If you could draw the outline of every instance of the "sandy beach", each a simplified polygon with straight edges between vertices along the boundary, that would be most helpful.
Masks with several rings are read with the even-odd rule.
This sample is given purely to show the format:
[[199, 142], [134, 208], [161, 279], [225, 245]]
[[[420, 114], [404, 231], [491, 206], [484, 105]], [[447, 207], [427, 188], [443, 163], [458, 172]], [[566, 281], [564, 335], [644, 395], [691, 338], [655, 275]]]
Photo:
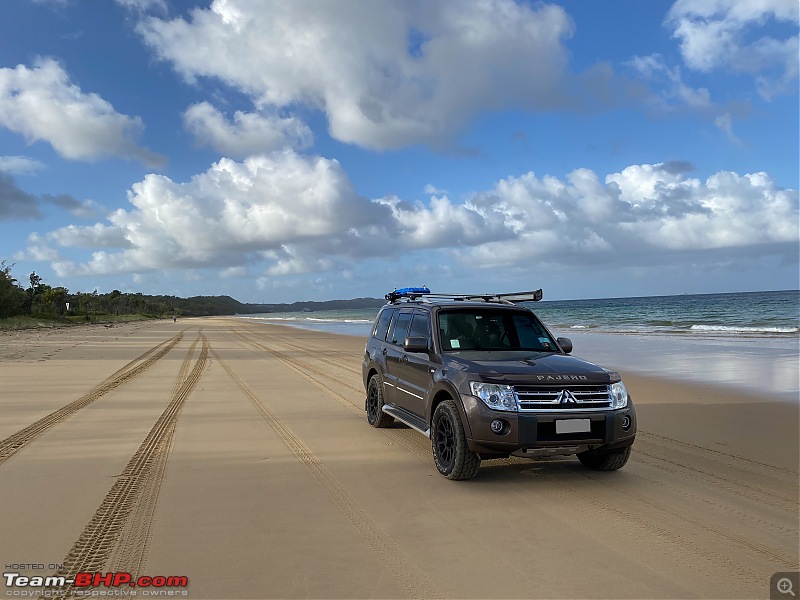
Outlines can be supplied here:
[[[427, 439], [402, 425], [379, 431], [366, 424], [360, 367], [363, 339], [231, 318], [206, 318], [0, 333], [0, 555], [6, 571], [41, 577], [79, 572], [125, 572], [137, 576], [184, 576], [189, 586], [166, 588], [99, 588], [118, 597], [165, 595], [198, 599], [271, 598], [768, 598], [771, 575], [799, 569], [800, 402], [707, 384], [622, 373], [637, 407], [639, 431], [630, 462], [618, 473], [586, 471], [575, 458], [485, 460], [476, 480], [451, 482], [436, 473]], [[42, 588], [5, 585], [4, 597], [37, 597]]]

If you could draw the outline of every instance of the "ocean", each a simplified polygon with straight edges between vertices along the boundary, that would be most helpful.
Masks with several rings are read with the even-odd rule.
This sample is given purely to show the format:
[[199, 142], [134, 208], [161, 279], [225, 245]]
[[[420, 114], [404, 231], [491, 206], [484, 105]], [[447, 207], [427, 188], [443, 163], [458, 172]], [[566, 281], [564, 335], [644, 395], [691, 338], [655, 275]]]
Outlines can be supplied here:
[[[701, 382], [735, 386], [771, 398], [800, 400], [800, 290], [641, 297], [538, 302], [527, 304], [555, 335], [572, 338], [575, 355], [614, 369]], [[242, 318], [346, 335], [367, 336], [379, 309], [348, 310], [241, 315]]]

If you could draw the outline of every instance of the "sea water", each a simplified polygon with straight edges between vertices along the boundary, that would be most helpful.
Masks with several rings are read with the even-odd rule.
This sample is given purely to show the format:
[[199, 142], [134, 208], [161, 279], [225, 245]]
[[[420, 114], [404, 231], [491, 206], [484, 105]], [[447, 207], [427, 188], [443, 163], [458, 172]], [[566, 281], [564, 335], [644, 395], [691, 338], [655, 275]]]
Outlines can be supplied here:
[[[799, 399], [800, 392], [800, 290], [781, 291], [550, 301], [527, 304], [556, 336], [570, 337], [574, 345], [574, 355], [614, 368], [695, 381], [731, 385], [772, 398]], [[379, 309], [254, 314], [241, 317], [315, 330], [357, 336], [367, 336]]]

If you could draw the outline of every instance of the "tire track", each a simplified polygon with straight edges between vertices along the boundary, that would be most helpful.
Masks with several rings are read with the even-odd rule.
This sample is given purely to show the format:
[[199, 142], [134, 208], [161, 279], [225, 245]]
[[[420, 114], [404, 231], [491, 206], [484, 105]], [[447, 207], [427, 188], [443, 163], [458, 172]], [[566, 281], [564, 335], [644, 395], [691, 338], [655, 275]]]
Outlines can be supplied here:
[[662, 456], [648, 452], [640, 446], [636, 449], [637, 456], [644, 457], [651, 459], [648, 463], [657, 468], [665, 470], [689, 479], [696, 479], [705, 482], [713, 480], [716, 486], [733, 494], [769, 505], [782, 510], [786, 510], [797, 506], [797, 499], [792, 499], [765, 489], [734, 480], [727, 477]]
[[[196, 385], [206, 365], [209, 349], [207, 338], [199, 331], [202, 342], [202, 349], [194, 366], [125, 468], [118, 478], [77, 540], [62, 562], [63, 567], [55, 576], [72, 577], [78, 572], [103, 572], [118, 544], [128, 521], [137, 504], [148, 497], [156, 497], [164, 472], [164, 467], [177, 420], [184, 403]], [[122, 570], [137, 568], [135, 556], [130, 564], [117, 560], [117, 565]], [[77, 595], [74, 586], [67, 586], [59, 597], [71, 597]], [[123, 552], [127, 560], [132, 558]], [[158, 462], [163, 455], [163, 462]]]
[[[145, 486], [143, 492], [137, 498], [114, 551], [108, 561], [109, 571], [119, 571], [130, 572], [134, 580], [144, 572], [151, 542], [155, 513], [173, 441], [172, 431], [170, 431], [168, 444], [155, 454], [152, 469], [152, 485]], [[188, 379], [191, 365], [198, 344], [202, 341], [200, 328], [198, 335], [186, 354], [172, 392], [172, 398], [177, 397]]]
[[[350, 412], [363, 419], [365, 414], [364, 408], [354, 403], [325, 384], [324, 380], [330, 378], [330, 375], [315, 368], [302, 361], [288, 358], [281, 352], [267, 347], [249, 338], [237, 331], [233, 331], [233, 334], [246, 343], [275, 357], [303, 378], [311, 383]], [[422, 449], [419, 445], [408, 440], [399, 432], [402, 430], [382, 429], [380, 431], [413, 454], [432, 465], [433, 463], [429, 447]], [[341, 384], [357, 392], [362, 391], [351, 385], [336, 379]], [[412, 432], [413, 430], [407, 429], [401, 431]], [[420, 435], [414, 431], [414, 437]], [[310, 373], [317, 374], [316, 378]]]
[[638, 430], [637, 435], [641, 435], [663, 441], [695, 450], [699, 450], [721, 456], [728, 459], [732, 459], [736, 461], [741, 461], [767, 469], [770, 471], [782, 471], [787, 473], [796, 477], [799, 473], [793, 470], [757, 461], [734, 454], [682, 441], [666, 436], [642, 430]]
[[441, 593], [413, 563], [407, 559], [395, 542], [385, 533], [379, 527], [364, 509], [360, 507], [345, 489], [294, 432], [271, 412], [268, 406], [246, 385], [212, 348], [211, 354], [224, 369], [294, 455], [311, 473], [331, 499], [378, 556], [380, 564], [388, 569], [396, 580], [406, 589], [413, 598], [442, 598]]
[[0, 442], [0, 466], [17, 452], [52, 427], [62, 422], [107, 393], [144, 372], [164, 356], [182, 340], [185, 329], [172, 338], [152, 348], [127, 364], [78, 399], [55, 411], [13, 434]]

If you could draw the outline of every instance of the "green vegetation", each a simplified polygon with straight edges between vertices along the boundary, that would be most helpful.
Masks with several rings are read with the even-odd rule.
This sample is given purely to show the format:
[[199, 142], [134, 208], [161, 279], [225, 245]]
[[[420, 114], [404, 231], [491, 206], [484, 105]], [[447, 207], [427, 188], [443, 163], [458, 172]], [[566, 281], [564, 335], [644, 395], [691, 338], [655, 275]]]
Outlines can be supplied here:
[[102, 295], [96, 291], [71, 293], [65, 287], [50, 287], [34, 272], [30, 274], [28, 287], [21, 286], [11, 272], [11, 266], [0, 260], [0, 329], [37, 327], [85, 323], [112, 322], [147, 319], [195, 316], [223, 315], [312, 310], [329, 310], [347, 308], [376, 308], [383, 305], [385, 301], [372, 298], [318, 302], [298, 302], [291, 304], [244, 304], [228, 296], [198, 296], [189, 298], [145, 295], [138, 293], [124, 293], [117, 290]]

